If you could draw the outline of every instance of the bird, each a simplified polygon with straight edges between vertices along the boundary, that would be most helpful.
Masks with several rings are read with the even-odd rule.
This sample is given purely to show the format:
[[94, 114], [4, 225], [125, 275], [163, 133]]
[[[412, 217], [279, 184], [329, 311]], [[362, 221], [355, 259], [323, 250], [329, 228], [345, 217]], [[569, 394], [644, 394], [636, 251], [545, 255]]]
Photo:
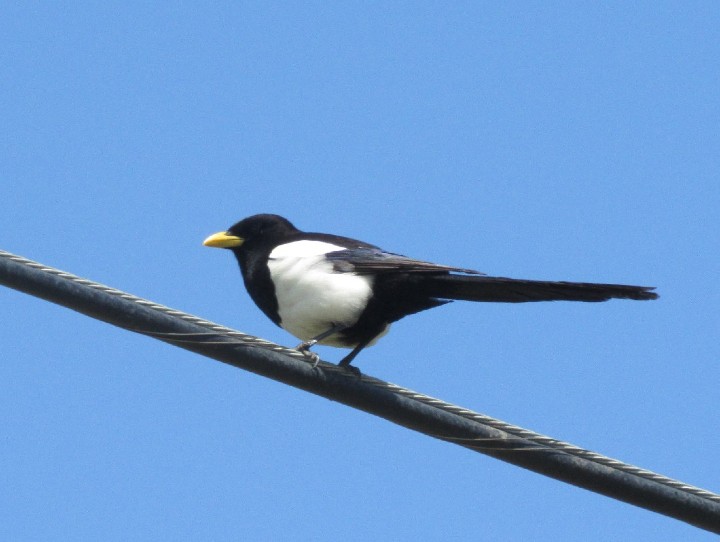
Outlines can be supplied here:
[[318, 365], [319, 357], [309, 350], [317, 344], [352, 349], [337, 365], [357, 370], [351, 363], [362, 350], [374, 344], [387, 333], [391, 324], [407, 316], [457, 300], [514, 303], [562, 300], [568, 301], [599, 302], [611, 299], [652, 300], [658, 297], [653, 287], [575, 282], [529, 280], [490, 276], [475, 270], [432, 263], [385, 251], [377, 246], [355, 239], [331, 234], [300, 231], [286, 218], [273, 214], [257, 214], [239, 221], [228, 229], [211, 235], [204, 240], [204, 246], [231, 250], [238, 262], [245, 287], [253, 301], [270, 320], [302, 341], [296, 348]]

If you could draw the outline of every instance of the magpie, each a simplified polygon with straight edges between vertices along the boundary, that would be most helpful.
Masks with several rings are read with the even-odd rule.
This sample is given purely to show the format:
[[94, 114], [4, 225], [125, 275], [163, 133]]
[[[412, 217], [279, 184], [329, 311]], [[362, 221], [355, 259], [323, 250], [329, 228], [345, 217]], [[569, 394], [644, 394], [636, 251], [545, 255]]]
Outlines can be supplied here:
[[351, 352], [338, 363], [347, 367], [363, 349], [372, 345], [387, 332], [392, 323], [412, 314], [457, 300], [512, 303], [556, 300], [598, 302], [615, 298], [641, 300], [657, 299], [652, 287], [606, 284], [526, 280], [489, 276], [474, 270], [435, 264], [384, 251], [378, 247], [358, 240], [329, 234], [300, 231], [286, 218], [272, 214], [258, 214], [239, 221], [226, 231], [213, 234], [203, 241], [205, 246], [232, 250], [238, 262], [246, 289], [257, 306], [275, 323], [302, 341], [296, 348], [318, 363], [319, 358], [308, 350], [316, 344], [350, 348]]

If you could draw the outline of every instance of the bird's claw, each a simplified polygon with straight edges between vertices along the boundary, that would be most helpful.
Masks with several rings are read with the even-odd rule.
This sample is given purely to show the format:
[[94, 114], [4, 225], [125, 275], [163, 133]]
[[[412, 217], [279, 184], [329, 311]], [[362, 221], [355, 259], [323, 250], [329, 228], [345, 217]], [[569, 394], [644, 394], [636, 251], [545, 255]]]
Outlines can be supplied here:
[[359, 379], [363, 376], [359, 368], [353, 365], [349, 365], [340, 366], [342, 367], [354, 376]]
[[320, 361], [320, 356], [309, 349], [318, 342], [315, 340], [310, 340], [308, 341], [304, 341], [295, 348], [304, 355], [313, 364], [312, 367], [313, 369], [317, 367]]

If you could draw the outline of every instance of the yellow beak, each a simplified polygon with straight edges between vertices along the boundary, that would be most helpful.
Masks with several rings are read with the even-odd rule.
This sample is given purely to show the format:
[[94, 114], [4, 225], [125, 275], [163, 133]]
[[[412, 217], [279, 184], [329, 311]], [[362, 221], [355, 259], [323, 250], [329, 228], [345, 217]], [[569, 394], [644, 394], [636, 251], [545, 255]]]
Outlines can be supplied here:
[[244, 242], [244, 239], [233, 235], [227, 232], [219, 232], [210, 236], [204, 240], [203, 245], [205, 246], [219, 248], [233, 248], [241, 246]]

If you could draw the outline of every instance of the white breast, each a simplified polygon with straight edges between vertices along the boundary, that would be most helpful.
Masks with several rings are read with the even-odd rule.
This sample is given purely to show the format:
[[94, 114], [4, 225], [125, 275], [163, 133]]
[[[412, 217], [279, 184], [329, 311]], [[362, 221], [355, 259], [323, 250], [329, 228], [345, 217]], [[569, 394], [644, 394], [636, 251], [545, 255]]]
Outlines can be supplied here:
[[[373, 278], [369, 276], [334, 272], [332, 264], [323, 258], [326, 253], [346, 249], [343, 247], [320, 241], [297, 241], [276, 247], [270, 255], [268, 265], [275, 288], [282, 327], [302, 340], [308, 340], [322, 333], [337, 324], [350, 326], [356, 323], [372, 293]], [[347, 346], [334, 341], [332, 336], [321, 343], [335, 346]]]

